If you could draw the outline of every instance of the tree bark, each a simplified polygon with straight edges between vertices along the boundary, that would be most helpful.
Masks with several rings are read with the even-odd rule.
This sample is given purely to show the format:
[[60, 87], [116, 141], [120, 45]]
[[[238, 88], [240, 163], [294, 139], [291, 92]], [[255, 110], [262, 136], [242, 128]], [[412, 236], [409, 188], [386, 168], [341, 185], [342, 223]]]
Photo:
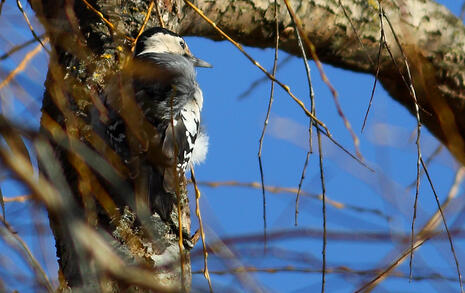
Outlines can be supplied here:
[[[465, 165], [465, 63], [465, 29], [462, 22], [441, 5], [429, 0], [400, 0], [396, 1], [381, 1], [387, 19], [383, 20], [386, 42], [393, 55], [395, 64], [385, 48], [381, 53], [379, 79], [393, 98], [415, 113], [415, 104], [409, 88], [402, 78], [406, 73], [402, 51], [407, 58], [420, 110], [421, 122], [445, 144], [458, 161]], [[53, 49], [51, 55], [42, 110], [59, 124], [69, 135], [91, 146], [92, 135], [89, 127], [88, 112], [96, 97], [102, 92], [109, 77], [122, 69], [130, 54], [131, 43], [125, 36], [135, 38], [142, 24], [150, 1], [138, 0], [134, 1], [100, 0], [89, 1], [92, 6], [101, 13], [111, 25], [107, 23], [81, 0], [54, 1], [46, 0], [30, 0], [30, 4], [45, 27]], [[321, 61], [346, 69], [375, 74], [380, 35], [380, 21], [377, 1], [339, 0], [289, 1], [302, 23], [304, 32], [313, 43]], [[245, 45], [264, 48], [273, 46], [274, 24], [273, 1], [255, 0], [222, 1], [193, 1], [204, 13], [235, 40]], [[146, 262], [156, 269], [158, 264], [153, 260], [166, 251], [176, 251], [176, 235], [167, 235], [167, 226], [158, 219], [154, 220], [152, 232], [164, 241], [155, 241], [138, 234], [131, 234], [135, 227], [129, 215], [125, 220], [113, 226], [114, 248], [127, 260], [132, 263]], [[167, 28], [185, 35], [201, 36], [216, 40], [223, 40], [216, 31], [181, 0], [156, 1]], [[73, 247], [65, 233], [60, 232], [59, 222], [50, 210], [57, 243], [61, 271], [71, 287], [83, 286], [83, 280], [79, 277], [76, 256]], [[292, 54], [300, 55], [291, 19], [284, 4], [279, 1], [280, 48]], [[57, 150], [59, 159], [67, 164], [65, 168], [68, 181], [76, 183], [71, 187], [78, 202], [82, 196], [83, 187], [78, 184], [84, 177], [77, 167], [85, 163], [68, 163], [70, 154], [62, 150]], [[160, 271], [160, 283], [166, 282], [168, 289], [179, 288], [179, 271], [165, 271]], [[159, 25], [156, 15], [154, 10], [146, 27]], [[137, 250], [129, 245], [134, 239], [127, 239], [128, 235], [138, 238]], [[183, 209], [183, 216], [189, 223], [189, 212], [186, 204]], [[190, 272], [186, 269], [186, 281], [190, 281]], [[363, 109], [367, 100], [358, 101]], [[402, 49], [396, 44], [395, 35], [400, 42]], [[51, 130], [42, 122], [44, 130]], [[387, 18], [394, 29], [389, 28]], [[186, 257], [186, 268], [190, 265]], [[153, 250], [149, 254], [148, 245]]]
[[[90, 111], [103, 93], [109, 80], [117, 76], [128, 60], [133, 42], [124, 36], [136, 37], [142, 24], [149, 3], [142, 1], [91, 1], [89, 6], [83, 1], [59, 1], [37, 0], [29, 2], [47, 31], [52, 48], [42, 109], [41, 130], [51, 139], [56, 159], [60, 162], [71, 196], [60, 194], [68, 204], [59, 207], [47, 206], [52, 230], [56, 241], [61, 290], [81, 290], [85, 292], [152, 291], [156, 292], [189, 290], [191, 280], [189, 247], [185, 245], [181, 254], [178, 233], [172, 229], [172, 223], [162, 219], [157, 214], [140, 216], [137, 204], [137, 193], [147, 192], [136, 187], [122, 195], [117, 184], [124, 186], [127, 177], [119, 180], [124, 182], [105, 182], [94, 166], [90, 167], [89, 160], [97, 160], [96, 153], [111, 162], [111, 156], [106, 156], [104, 146], [95, 142], [99, 139], [90, 126]], [[183, 233], [190, 235], [190, 214], [185, 187], [179, 194]], [[180, 3], [175, 1], [166, 3], [164, 13], [170, 20], [166, 23], [174, 29], [179, 22]], [[142, 274], [134, 274], [134, 269], [138, 266], [149, 270], [149, 279], [142, 278]], [[100, 233], [92, 234], [82, 232], [82, 223], [86, 223]], [[83, 145], [96, 152], [90, 157], [78, 151]], [[114, 26], [105, 23], [91, 8], [98, 9]], [[63, 131], [68, 139], [61, 144], [57, 142], [57, 135]], [[104, 242], [103, 238], [116, 254], [105, 254]], [[176, 209], [170, 216], [176, 225], [179, 214]], [[124, 174], [124, 168], [119, 168], [120, 162], [115, 166], [115, 171]], [[116, 199], [116, 195], [123, 197], [123, 201]], [[124, 268], [120, 265], [123, 261], [128, 267]], [[46, 166], [40, 169], [46, 174]], [[181, 270], [181, 257], [184, 261]]]

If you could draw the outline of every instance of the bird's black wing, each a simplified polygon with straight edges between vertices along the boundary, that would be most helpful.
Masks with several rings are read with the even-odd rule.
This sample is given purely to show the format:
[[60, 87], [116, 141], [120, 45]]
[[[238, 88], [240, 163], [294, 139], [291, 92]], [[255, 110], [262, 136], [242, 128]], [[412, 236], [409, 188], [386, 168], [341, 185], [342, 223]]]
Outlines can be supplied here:
[[176, 189], [180, 187], [184, 181], [184, 173], [189, 163], [195, 141], [197, 137], [198, 123], [196, 125], [193, 132], [191, 127], [187, 126], [185, 121], [180, 113], [171, 121], [165, 121], [162, 150], [168, 161], [168, 165], [159, 166], [161, 165], [152, 166], [152, 170], [150, 182], [149, 195], [149, 199], [151, 203], [152, 210], [158, 212], [163, 219], [168, 218], [176, 202]]

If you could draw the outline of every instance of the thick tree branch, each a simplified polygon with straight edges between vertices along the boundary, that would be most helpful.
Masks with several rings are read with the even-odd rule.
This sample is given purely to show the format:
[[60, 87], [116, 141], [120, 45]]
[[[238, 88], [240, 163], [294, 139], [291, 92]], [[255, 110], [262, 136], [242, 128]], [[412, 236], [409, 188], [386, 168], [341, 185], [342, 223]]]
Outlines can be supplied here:
[[[461, 163], [465, 165], [465, 62], [465, 26], [449, 10], [433, 1], [426, 0], [404, 0], [402, 1], [382, 1], [383, 9], [395, 32], [408, 59], [421, 111], [421, 120], [448, 148]], [[379, 46], [380, 27], [377, 2], [373, 1], [340, 0], [312, 0], [310, 1], [292, 1], [291, 3], [302, 21], [305, 32], [316, 47], [320, 59], [325, 62], [346, 69], [374, 74], [377, 66], [372, 60], [376, 60]], [[246, 45], [257, 47], [273, 47], [273, 10], [269, 1], [256, 0], [252, 1], [197, 1], [196, 5], [213, 21], [238, 41]], [[381, 57], [380, 80], [392, 97], [404, 105], [414, 114], [414, 104], [408, 88], [402, 79], [399, 72], [405, 72], [405, 68], [397, 68], [385, 49]], [[186, 8], [180, 26], [181, 33], [191, 35], [204, 36], [216, 40], [220, 39], [214, 28]], [[291, 22], [285, 8], [282, 4], [280, 8], [281, 48], [292, 54], [299, 55], [299, 50]], [[385, 27], [386, 41], [400, 67], [403, 63], [402, 55], [391, 30]], [[355, 33], [349, 20], [345, 15], [340, 3], [344, 6], [346, 12], [357, 32]], [[367, 99], [357, 101], [364, 108]], [[363, 44], [362, 48], [358, 36]]]

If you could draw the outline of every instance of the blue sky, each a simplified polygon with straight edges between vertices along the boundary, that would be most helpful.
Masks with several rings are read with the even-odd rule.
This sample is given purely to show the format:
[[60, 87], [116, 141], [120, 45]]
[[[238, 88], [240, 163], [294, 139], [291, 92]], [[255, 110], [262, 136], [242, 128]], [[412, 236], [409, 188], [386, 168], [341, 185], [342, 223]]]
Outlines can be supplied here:
[[[395, 246], [391, 240], [373, 242], [357, 240], [357, 233], [367, 232], [394, 233], [410, 233], [414, 189], [405, 188], [414, 181], [416, 172], [416, 147], [411, 137], [416, 125], [415, 119], [378, 86], [366, 130], [360, 135], [360, 131], [373, 82], [373, 76], [345, 71], [325, 64], [326, 74], [339, 93], [341, 106], [360, 139], [362, 155], [377, 172], [368, 171], [329, 142], [323, 138], [325, 172], [328, 197], [343, 203], [378, 211], [390, 216], [390, 221], [368, 212], [355, 212], [350, 209], [338, 209], [328, 206], [327, 215], [329, 232], [350, 232], [353, 236], [349, 241], [329, 240], [327, 250], [328, 267], [345, 266], [355, 269], [382, 268], [396, 256], [401, 246]], [[196, 168], [197, 180], [210, 182], [223, 181], [256, 182], [260, 181], [257, 156], [258, 142], [265, 117], [270, 88], [269, 81], [262, 83], [245, 98], [239, 97], [252, 83], [264, 75], [229, 43], [190, 37], [186, 41], [195, 55], [213, 64], [214, 69], [199, 69], [198, 78], [205, 100], [202, 118], [210, 137], [210, 149], [206, 162]], [[272, 186], [297, 187], [308, 147], [307, 118], [284, 91], [277, 87], [269, 127], [265, 137], [262, 156], [264, 164], [265, 183]], [[261, 190], [239, 187], [224, 187], [212, 188], [201, 185], [201, 205], [204, 223], [208, 227], [207, 240], [245, 235], [261, 235], [263, 231]], [[302, 237], [290, 237], [269, 243], [269, 254], [263, 255], [263, 243], [249, 242], [231, 246], [243, 265], [265, 268], [281, 267], [290, 265], [300, 268], [319, 268], [321, 260], [321, 237]], [[52, 278], [56, 277], [53, 240], [48, 229], [48, 222], [44, 211], [30, 203], [9, 203], [7, 207], [7, 219], [28, 243]], [[299, 227], [294, 227], [294, 211], [295, 195], [267, 193], [268, 232], [287, 230], [299, 234], [299, 229], [320, 231], [322, 226], [321, 202], [307, 197], [300, 198]], [[321, 276], [317, 273], [286, 272], [282, 273], [253, 273], [258, 283], [271, 292], [311, 292], [319, 289]], [[325, 122], [339, 142], [353, 152], [352, 140], [337, 113], [330, 93], [312, 63], [312, 78], [315, 91], [318, 117]], [[37, 55], [25, 72], [17, 77], [11, 87], [0, 91], [2, 100], [17, 93], [19, 88], [24, 88], [23, 96], [40, 108], [48, 57], [42, 52]], [[455, 269], [448, 242], [443, 241], [424, 245], [416, 254], [413, 273], [437, 272], [455, 278]], [[14, 3], [6, 2], [0, 20], [0, 42], [2, 50], [30, 39], [30, 34]], [[25, 263], [0, 240], [0, 247], [4, 252], [0, 258], [0, 276], [9, 288], [29, 292], [34, 284], [12, 279], [12, 272], [28, 272]], [[290, 87], [295, 94], [308, 104], [308, 90], [302, 60], [294, 57], [278, 71], [278, 78]], [[415, 281], [411, 283], [406, 279], [392, 278], [379, 287], [390, 292], [427, 292], [450, 288], [451, 292], [459, 291], [457, 283], [438, 281]], [[457, 166], [447, 151], [443, 151], [432, 163], [430, 171], [440, 197], [444, 198], [452, 182]], [[1, 112], [12, 119], [34, 127], [38, 126], [39, 113], [35, 110], [27, 110], [19, 104], [1, 102]], [[417, 230], [436, 211], [436, 204], [426, 181], [422, 178]], [[352, 292], [366, 279], [329, 274], [327, 278], [327, 292]], [[319, 177], [318, 158], [315, 153], [310, 159], [303, 190], [315, 194], [321, 193]], [[0, 61], [0, 81], [20, 62], [33, 45], [8, 59]], [[225, 287], [243, 291], [234, 276], [213, 276], [215, 292], [222, 292]], [[248, 52], [266, 68], [272, 68], [274, 50], [247, 48]], [[0, 186], [5, 197], [13, 196], [27, 192], [12, 180], [4, 179]], [[422, 139], [423, 154], [428, 157], [439, 143], [424, 129]], [[457, 212], [464, 207], [463, 196], [458, 198], [450, 211], [450, 226], [456, 219]], [[202, 248], [198, 244], [193, 253], [193, 272], [202, 269], [203, 261], [197, 252]], [[461, 2], [452, 0], [439, 2], [447, 6], [454, 14], [459, 15]], [[459, 258], [465, 268], [464, 242], [457, 239], [455, 243]], [[220, 259], [210, 255], [210, 270], [221, 270], [225, 267]], [[207, 288], [202, 275], [194, 275], [194, 285], [198, 288]], [[37, 239], [37, 222], [43, 230], [43, 237]], [[399, 272], [408, 273], [408, 265], [400, 265]], [[299, 256], [291, 261], [280, 254]], [[280, 51], [280, 60], [284, 59], [288, 53]], [[198, 227], [194, 219], [193, 232]], [[12, 270], [11, 264], [17, 264], [17, 268]], [[464, 195], [461, 187], [459, 195]]]

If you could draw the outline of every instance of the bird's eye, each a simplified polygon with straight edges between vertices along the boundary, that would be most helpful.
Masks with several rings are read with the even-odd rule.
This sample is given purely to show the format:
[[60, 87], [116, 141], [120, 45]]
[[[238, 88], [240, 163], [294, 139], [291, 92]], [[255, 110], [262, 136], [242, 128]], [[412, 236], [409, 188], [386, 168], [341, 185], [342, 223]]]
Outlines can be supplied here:
[[180, 41], [180, 46], [184, 49], [185, 49], [185, 45], [186, 46], [184, 41]]

